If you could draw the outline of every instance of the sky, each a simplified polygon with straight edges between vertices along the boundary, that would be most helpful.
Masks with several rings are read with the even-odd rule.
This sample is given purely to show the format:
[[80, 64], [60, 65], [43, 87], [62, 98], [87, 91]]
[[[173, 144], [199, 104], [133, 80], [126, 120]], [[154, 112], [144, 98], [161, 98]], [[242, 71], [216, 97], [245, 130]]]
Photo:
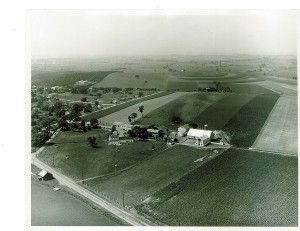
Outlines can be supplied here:
[[144, 13], [136, 14], [126, 13], [104, 14], [100, 12], [90, 11], [29, 11], [28, 32], [29, 36], [31, 55], [32, 59], [39, 58], [93, 58], [111, 56], [169, 55], [175, 54], [188, 55], [219, 55], [242, 54], [267, 55], [297, 55], [297, 18], [295, 12], [289, 11], [240, 12], [216, 14], [209, 13], [197, 15], [187, 13], [173, 14], [162, 13], [158, 14]]

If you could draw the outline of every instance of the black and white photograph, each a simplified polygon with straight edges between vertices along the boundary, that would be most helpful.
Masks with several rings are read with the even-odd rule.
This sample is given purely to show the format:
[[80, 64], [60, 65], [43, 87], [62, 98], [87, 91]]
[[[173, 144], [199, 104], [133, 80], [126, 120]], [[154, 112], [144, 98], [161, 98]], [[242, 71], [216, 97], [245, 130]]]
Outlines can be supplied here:
[[29, 199], [29, 227], [87, 226], [100, 227], [107, 226], [218, 227], [298, 227], [298, 132], [297, 67], [297, 34], [299, 11], [293, 10], [94, 10], [27, 9], [26, 14], [26, 61], [29, 65], [26, 78], [29, 95], [28, 128], [30, 132], [28, 175]]

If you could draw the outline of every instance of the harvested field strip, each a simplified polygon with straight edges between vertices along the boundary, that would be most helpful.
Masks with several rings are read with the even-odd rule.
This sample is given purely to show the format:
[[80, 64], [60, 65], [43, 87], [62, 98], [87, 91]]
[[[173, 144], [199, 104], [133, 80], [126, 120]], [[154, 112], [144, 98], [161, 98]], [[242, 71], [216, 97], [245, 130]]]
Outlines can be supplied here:
[[157, 94], [156, 94], [146, 97], [121, 104], [102, 110], [93, 113], [87, 114], [89, 115], [82, 116], [82, 119], [87, 120], [87, 121], [93, 118], [100, 118], [110, 114], [116, 112], [133, 105], [148, 100], [171, 94], [173, 92], [161, 92]]
[[102, 181], [98, 179], [92, 180], [89, 182], [96, 190], [101, 191], [118, 201], [122, 203], [122, 192], [125, 192], [125, 204], [128, 206], [132, 206], [141, 202], [141, 200], [145, 200], [149, 196], [172, 182], [180, 178], [180, 177], [199, 165], [199, 162], [195, 163], [194, 161], [206, 155], [212, 154], [212, 151], [206, 150], [199, 150], [184, 146], [175, 146], [163, 152], [124, 172], [105, 181]]
[[193, 122], [198, 122], [194, 119], [200, 115], [202, 111], [203, 111], [212, 104], [216, 103], [224, 97], [228, 97], [228, 94], [222, 93], [194, 93], [196, 94], [182, 96], [178, 98], [173, 101], [168, 103], [161, 107], [148, 114], [139, 120], [137, 123], [146, 124], [155, 124], [156, 126], [163, 127], [170, 129], [176, 129], [179, 125], [170, 123], [172, 116], [179, 116], [183, 120], [182, 124]]
[[297, 95], [297, 85], [291, 85], [283, 83], [280, 83], [272, 81], [262, 81], [264, 82], [255, 83], [258, 85], [275, 92], [280, 94], [291, 95]]
[[298, 215], [298, 201], [297, 158], [293, 157], [283, 157], [278, 155], [230, 149], [219, 156], [196, 169], [183, 177], [178, 181], [153, 194], [149, 199], [137, 206], [138, 210], [159, 220], [167, 225], [204, 226], [297, 226]]
[[281, 96], [274, 107], [255, 142], [252, 147], [257, 149], [271, 151], [276, 151], [293, 154], [297, 154], [298, 150], [298, 140], [297, 129], [298, 125], [297, 120], [297, 100], [296, 96]]
[[177, 93], [170, 94], [156, 98], [149, 100], [137, 103], [116, 112], [103, 117], [100, 120], [101, 124], [111, 124], [116, 121], [122, 122], [129, 123], [128, 118], [128, 116], [132, 114], [133, 112], [137, 113], [137, 118], [136, 116], [135, 121], [139, 123], [139, 121], [138, 121], [142, 116], [142, 115], [138, 110], [139, 106], [143, 105], [144, 107], [144, 111], [143, 113], [145, 116], [158, 108], [162, 107], [166, 104], [176, 99], [181, 96], [189, 94], [193, 94], [195, 93], [187, 92], [175, 92]]
[[257, 83], [253, 84], [249, 84], [229, 83], [223, 86], [228, 86], [233, 91], [231, 92], [240, 93], [257, 94], [276, 94], [276, 92], [275, 92], [270, 89], [268, 89], [262, 86], [259, 86]]
[[223, 128], [224, 131], [231, 135], [231, 143], [238, 146], [249, 147], [252, 145], [256, 138], [274, 106], [279, 97], [276, 93], [271, 95], [258, 95], [248, 103], [241, 108], [228, 122]]

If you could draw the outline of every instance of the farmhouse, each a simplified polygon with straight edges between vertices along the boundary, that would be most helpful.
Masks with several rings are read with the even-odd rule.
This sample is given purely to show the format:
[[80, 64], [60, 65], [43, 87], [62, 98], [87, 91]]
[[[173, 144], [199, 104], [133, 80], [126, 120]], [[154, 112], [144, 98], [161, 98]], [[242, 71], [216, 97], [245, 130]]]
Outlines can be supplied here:
[[159, 131], [160, 130], [154, 129], [147, 129], [148, 135], [150, 137], [156, 137], [154, 138], [158, 137]]
[[111, 145], [119, 145], [127, 143], [131, 143], [134, 142], [134, 139], [129, 137], [120, 137], [120, 135], [118, 131], [114, 131], [113, 133], [109, 135], [108, 144]]
[[195, 141], [195, 145], [196, 145], [204, 146], [210, 143], [214, 138], [214, 133], [211, 131], [210, 130], [194, 129], [190, 128], [187, 134], [187, 138], [196, 140]]
[[186, 136], [189, 129], [189, 125], [187, 124], [184, 125], [178, 128], [177, 136], [178, 135], [180, 137]]

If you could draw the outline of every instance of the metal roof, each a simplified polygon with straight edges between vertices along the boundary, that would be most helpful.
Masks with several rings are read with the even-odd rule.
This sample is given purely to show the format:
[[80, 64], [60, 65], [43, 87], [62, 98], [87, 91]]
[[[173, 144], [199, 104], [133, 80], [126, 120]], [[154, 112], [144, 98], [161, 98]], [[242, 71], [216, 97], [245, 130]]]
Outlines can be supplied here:
[[205, 136], [210, 137], [212, 133], [213, 132], [209, 130], [195, 129], [191, 129], [193, 128], [189, 129], [188, 134], [187, 132], [187, 136], [200, 137], [201, 137]]

